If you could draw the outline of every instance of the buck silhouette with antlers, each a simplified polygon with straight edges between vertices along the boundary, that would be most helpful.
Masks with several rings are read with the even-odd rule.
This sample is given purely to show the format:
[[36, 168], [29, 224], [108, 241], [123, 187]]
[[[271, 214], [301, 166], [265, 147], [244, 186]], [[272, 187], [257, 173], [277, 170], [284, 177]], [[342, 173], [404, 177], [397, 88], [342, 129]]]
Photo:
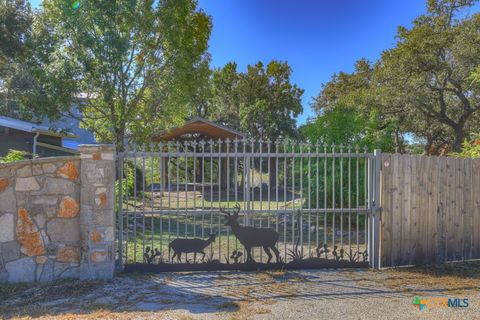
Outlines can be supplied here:
[[253, 247], [263, 247], [268, 257], [267, 265], [272, 260], [272, 255], [270, 249], [275, 253], [277, 263], [280, 263], [280, 255], [278, 249], [276, 248], [276, 244], [279, 238], [279, 234], [271, 228], [259, 228], [247, 226], [241, 226], [237, 220], [239, 216], [240, 206], [238, 202], [232, 210], [233, 214], [229, 210], [224, 207], [220, 208], [220, 212], [224, 214], [226, 221], [225, 225], [231, 227], [233, 233], [239, 241], [245, 248], [247, 253], [247, 258], [246, 262], [255, 262], [251, 252]]

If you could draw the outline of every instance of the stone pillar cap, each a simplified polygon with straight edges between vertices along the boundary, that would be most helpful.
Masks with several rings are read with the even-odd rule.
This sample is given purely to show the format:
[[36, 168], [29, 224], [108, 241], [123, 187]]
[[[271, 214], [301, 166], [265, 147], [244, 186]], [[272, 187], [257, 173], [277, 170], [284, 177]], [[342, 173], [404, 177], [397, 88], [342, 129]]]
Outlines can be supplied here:
[[86, 153], [103, 152], [113, 152], [116, 150], [114, 144], [82, 144], [78, 146], [78, 151], [81, 153]]

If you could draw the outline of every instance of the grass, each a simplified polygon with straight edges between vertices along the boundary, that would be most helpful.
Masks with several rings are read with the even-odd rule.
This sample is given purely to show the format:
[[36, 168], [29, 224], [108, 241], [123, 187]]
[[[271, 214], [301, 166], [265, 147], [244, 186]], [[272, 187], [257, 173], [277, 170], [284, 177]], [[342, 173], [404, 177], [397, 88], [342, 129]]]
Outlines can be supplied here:
[[[89, 293], [105, 284], [107, 282], [98, 280], [92, 281], [84, 281], [68, 279], [49, 283], [21, 284], [2, 284], [0, 287], [0, 316], [11, 317], [25, 317], [29, 318], [49, 314], [50, 311], [48, 307], [39, 305], [42, 303], [67, 298], [79, 297]], [[1, 303], [13, 297], [21, 301], [21, 303], [6, 306]]]
[[436, 290], [453, 294], [461, 294], [470, 291], [476, 291], [480, 290], [480, 261], [474, 261], [470, 262], [466, 262], [446, 263], [435, 266], [409, 267], [387, 269], [379, 271], [373, 271], [367, 276], [353, 272], [347, 273], [352, 277], [358, 280], [376, 283], [391, 289], [395, 289], [400, 291], [421, 294], [423, 289], [427, 288], [431, 290]]

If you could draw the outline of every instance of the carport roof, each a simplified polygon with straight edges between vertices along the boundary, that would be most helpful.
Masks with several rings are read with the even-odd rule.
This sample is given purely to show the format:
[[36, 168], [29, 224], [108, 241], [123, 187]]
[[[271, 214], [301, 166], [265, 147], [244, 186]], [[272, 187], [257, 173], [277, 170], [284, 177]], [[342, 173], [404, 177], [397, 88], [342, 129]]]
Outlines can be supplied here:
[[154, 136], [153, 140], [157, 142], [162, 141], [168, 141], [186, 139], [190, 140], [209, 139], [236, 139], [244, 139], [244, 134], [222, 125], [217, 124], [202, 118], [197, 117], [188, 121], [182, 126], [169, 129], [162, 132]]

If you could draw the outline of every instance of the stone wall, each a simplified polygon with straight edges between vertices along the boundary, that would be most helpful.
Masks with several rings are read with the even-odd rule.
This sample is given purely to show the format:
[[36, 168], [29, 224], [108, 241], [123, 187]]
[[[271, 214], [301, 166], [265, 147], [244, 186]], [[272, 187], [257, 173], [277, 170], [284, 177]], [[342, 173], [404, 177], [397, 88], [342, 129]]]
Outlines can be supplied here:
[[23, 161], [7, 164], [0, 164], [0, 282], [19, 282], [50, 281], [62, 278], [79, 278], [84, 279], [109, 278], [113, 277], [114, 251], [114, 169], [113, 146], [81, 146], [79, 157], [65, 157], [47, 158]]

